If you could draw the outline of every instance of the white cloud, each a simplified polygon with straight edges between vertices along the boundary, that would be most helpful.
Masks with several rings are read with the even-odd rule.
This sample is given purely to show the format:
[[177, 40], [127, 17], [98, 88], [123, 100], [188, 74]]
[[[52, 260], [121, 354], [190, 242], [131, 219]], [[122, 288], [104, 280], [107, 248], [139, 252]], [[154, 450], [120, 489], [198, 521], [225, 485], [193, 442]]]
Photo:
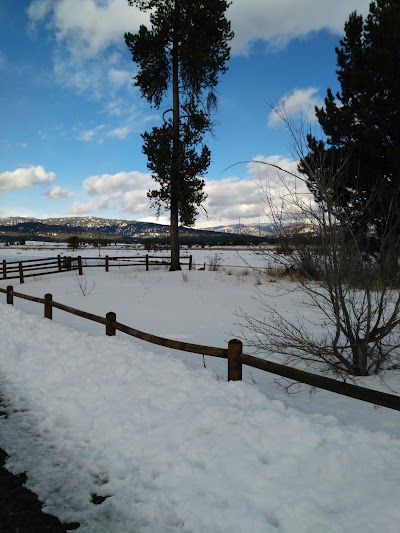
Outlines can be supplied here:
[[108, 73], [108, 78], [111, 84], [117, 87], [118, 88], [125, 85], [129, 87], [130, 82], [132, 82], [132, 74], [130, 71], [126, 70], [119, 69], [113, 68]]
[[[92, 129], [83, 130], [79, 134], [74, 137], [76, 141], [77, 140], [83, 142], [97, 142], [102, 145], [104, 141], [102, 135], [98, 135], [107, 127], [104, 125], [100, 125]], [[130, 131], [128, 125], [123, 127], [115, 128], [106, 133], [106, 136], [121, 139], [125, 139], [128, 135]]]
[[125, 32], [129, 31], [136, 32], [140, 24], [148, 22], [150, 16], [141, 12], [138, 8], [129, 6], [127, 1], [115, 0], [108, 0], [100, 4], [94, 0], [59, 0], [54, 3], [53, 22], [55, 29], [57, 40], [67, 42], [71, 54], [75, 57], [82, 58], [82, 54], [87, 57], [93, 57], [114, 42], [120, 42]]
[[[106, 127], [104, 125], [100, 125], [95, 128], [91, 130], [85, 130], [79, 133], [75, 138], [77, 140], [85, 142], [91, 142], [95, 140], [98, 133]], [[101, 138], [98, 142], [102, 142]]]
[[313, 196], [310, 192], [306, 184], [305, 177], [300, 174], [297, 169], [298, 163], [299, 162], [276, 155], [268, 157], [258, 156], [248, 165], [249, 172], [254, 178], [259, 187], [260, 194], [264, 201], [268, 197], [268, 202], [265, 206], [265, 215], [271, 214], [271, 206], [274, 206], [275, 214], [282, 212], [282, 216], [286, 218], [295, 213], [299, 213], [299, 206], [303, 205], [307, 210], [313, 202]]
[[115, 0], [107, 0], [103, 2], [96, 0], [34, 0], [30, 5], [27, 12], [31, 27], [35, 28], [47, 18], [50, 19], [50, 26], [55, 35], [57, 42], [66, 45], [72, 58], [76, 61], [93, 57], [113, 43], [119, 43], [126, 31], [136, 32], [140, 24], [148, 22], [149, 15], [141, 12], [138, 8], [129, 6], [127, 1]]
[[298, 162], [288, 158], [279, 155], [275, 155], [267, 157], [260, 155], [256, 155], [248, 165], [248, 170], [253, 179], [257, 183], [268, 181], [270, 188], [279, 189], [282, 187], [282, 182], [289, 183], [297, 187], [302, 184], [302, 178], [297, 169]]
[[292, 39], [305, 37], [314, 32], [325, 28], [334, 33], [341, 34], [345, 23], [350, 13], [355, 10], [364, 14], [368, 13], [369, 0], [315, 0], [233, 0], [228, 12], [228, 16], [231, 20], [233, 29], [236, 37], [232, 43], [232, 52], [236, 54], [247, 54], [251, 47], [251, 43], [257, 40], [262, 40], [268, 42], [271, 48], [282, 48]]
[[260, 155], [255, 157], [247, 166], [248, 170], [248, 176], [242, 179], [232, 176], [219, 180], [206, 180], [205, 192], [209, 195], [204, 205], [207, 212], [207, 217], [200, 214], [197, 220], [197, 227], [205, 227], [237, 224], [240, 218], [241, 224], [254, 224], [260, 221], [271, 223], [271, 217], [269, 207], [266, 201], [266, 191], [279, 203], [289, 189], [300, 194], [308, 194], [308, 190], [302, 179], [296, 179], [292, 174], [297, 175], [297, 162], [279, 155], [267, 157]]
[[[98, 99], [104, 97], [110, 98], [112, 94], [124, 87], [127, 92], [132, 90], [130, 80], [136, 67], [131, 63], [132, 73], [127, 68], [127, 52], [123, 39], [124, 32], [134, 33], [138, 31], [140, 24], [148, 24], [150, 14], [141, 12], [138, 8], [129, 6], [127, 0], [34, 0], [29, 6], [28, 15], [31, 26], [41, 30], [51, 31], [55, 38], [54, 67], [55, 76], [59, 83]], [[370, 0], [284, 0], [234, 0], [226, 15], [231, 19], [235, 37], [231, 44], [233, 54], [247, 54], [251, 49], [251, 43], [261, 39], [271, 48], [283, 47], [293, 38], [302, 38], [323, 28], [339, 34], [343, 32], [344, 23], [353, 9], [367, 14]]]
[[144, 192], [155, 185], [150, 174], [135, 171], [129, 172], [121, 172], [114, 174], [105, 174], [92, 176], [83, 181], [83, 188], [88, 195], [93, 195], [109, 194], [115, 192], [128, 191], [135, 190]]
[[[152, 213], [154, 218], [154, 210], [151, 210], [150, 206], [150, 202], [147, 197], [147, 193], [150, 187], [146, 187], [146, 188], [129, 191], [123, 194], [120, 201], [121, 208], [122, 212], [129, 214], [141, 214], [145, 213], [149, 214]], [[153, 181], [150, 186], [153, 190], [155, 188], [155, 184]]]
[[119, 195], [112, 195], [110, 196], [102, 196], [94, 199], [88, 202], [75, 202], [71, 205], [69, 209], [69, 213], [73, 215], [86, 215], [95, 212], [103, 212], [109, 209], [112, 209], [115, 202], [118, 199]]
[[284, 112], [289, 118], [294, 119], [298, 117], [303, 117], [306, 121], [311, 122], [316, 121], [315, 106], [319, 107], [323, 105], [323, 100], [317, 96], [318, 88], [312, 87], [308, 87], [303, 89], [295, 89], [289, 94], [284, 96], [279, 103], [278, 108], [278, 113], [272, 109], [268, 118], [268, 125], [271, 127], [275, 127], [283, 123], [279, 115], [279, 110], [283, 110]]
[[[289, 189], [301, 194], [310, 194], [303, 181], [295, 178], [290, 174], [297, 174], [297, 162], [279, 155], [267, 157], [260, 155], [247, 165], [248, 176], [242, 179], [234, 176], [229, 176], [220, 180], [205, 179], [205, 191], [208, 197], [204, 204], [208, 218], [200, 212], [196, 222], [196, 227], [206, 227], [227, 224], [237, 224], [240, 218], [242, 224], [247, 224], [271, 221], [265, 198], [265, 191], [272, 193], [278, 200], [284, 196]], [[82, 184], [83, 194], [87, 195], [86, 200], [73, 203], [69, 209], [70, 215], [97, 215], [131, 218], [142, 220], [155, 221], [155, 210], [150, 207], [147, 191], [156, 188], [156, 184], [149, 174], [136, 171], [89, 176]], [[168, 224], [168, 213], [160, 217], [159, 222]]]
[[60, 185], [56, 185], [52, 187], [47, 191], [47, 192], [43, 194], [43, 197], [47, 199], [56, 200], [63, 200], [71, 198], [73, 196], [73, 192], [67, 189], [63, 189]]
[[209, 215], [213, 218], [219, 215], [225, 219], [229, 218], [236, 221], [240, 217], [254, 217], [259, 216], [262, 211], [262, 203], [258, 192], [258, 188], [253, 179], [240, 179], [236, 177], [228, 177], [221, 180], [206, 180], [205, 192], [208, 196], [205, 207]]
[[130, 172], [121, 172], [114, 174], [107, 174], [92, 176], [83, 181], [82, 187], [84, 191], [91, 199], [86, 202], [74, 202], [70, 207], [69, 212], [76, 215], [89, 214], [95, 212], [104, 212], [108, 210], [115, 212], [121, 212], [131, 215], [140, 215], [140, 218], [147, 215], [154, 215], [154, 211], [150, 211], [150, 202], [147, 197], [148, 190], [155, 188], [155, 183], [149, 174], [133, 171]]
[[45, 19], [47, 15], [51, 12], [52, 6], [52, 0], [34, 0], [29, 6], [27, 13], [30, 22], [30, 26], [31, 30], [35, 30], [37, 24]]
[[127, 127], [122, 127], [120, 128], [116, 128], [107, 133], [107, 136], [114, 137], [121, 139], [122, 139], [126, 138], [129, 133], [129, 128]]
[[139, 29], [139, 25], [148, 22], [149, 15], [140, 12], [138, 8], [129, 6], [127, 0], [106, 0], [102, 2], [95, 0], [34, 0], [27, 10], [29, 21], [28, 27], [37, 38], [43, 31], [51, 32], [55, 42], [54, 48], [53, 65], [55, 78], [59, 84], [97, 99], [105, 97], [109, 98], [113, 92], [118, 91], [125, 85], [127, 92], [131, 90], [130, 81], [135, 67], [131, 62], [132, 72], [128, 69], [130, 64], [126, 54], [127, 50], [123, 39], [124, 33], [130, 31], [134, 33]]
[[95, 130], [86, 130], [82, 132], [76, 137], [76, 140], [87, 142], [88, 142], [92, 141], [95, 135]]
[[[325, 28], [337, 33], [342, 33], [344, 24], [350, 12], [356, 10], [361, 13], [368, 14], [369, 0], [295, 0], [233, 0], [226, 16], [231, 20], [235, 36], [232, 46], [234, 53], [247, 53], [251, 42], [261, 39], [269, 42], [274, 46], [282, 46], [294, 38], [306, 36], [312, 32]], [[141, 12], [136, 6], [131, 7], [126, 0], [106, 0], [102, 2], [94, 0], [35, 0], [29, 5], [28, 14], [31, 24], [38, 24], [51, 13], [52, 28], [59, 43], [65, 43], [68, 47], [70, 54], [76, 58], [93, 57], [113, 43], [119, 43], [123, 34], [128, 31], [135, 33], [141, 24], [148, 24], [150, 14]]]
[[112, 101], [107, 104], [106, 109], [107, 113], [114, 116], [119, 116], [122, 114], [121, 103], [122, 102], [116, 101]]
[[102, 70], [100, 65], [96, 64], [92, 64], [87, 61], [85, 64], [76, 64], [67, 57], [62, 48], [55, 49], [53, 61], [53, 68], [55, 76], [55, 80], [61, 85], [74, 90], [80, 94], [86, 92], [98, 100], [100, 94], [101, 80]]
[[35, 186], [49, 183], [56, 179], [56, 174], [53, 172], [46, 172], [43, 166], [32, 166], [25, 168], [18, 168], [13, 171], [7, 171], [0, 173], [0, 192], [4, 191], [28, 188]]
[[80, 215], [94, 213], [99, 213], [108, 211], [117, 212], [119, 217], [121, 212], [129, 216], [138, 216], [141, 220], [145, 215], [152, 216], [154, 220], [154, 211], [150, 211], [150, 204], [147, 195], [147, 189], [121, 193], [117, 192], [107, 195], [102, 194], [94, 197], [89, 202], [74, 202], [70, 207], [69, 212], [74, 215]]

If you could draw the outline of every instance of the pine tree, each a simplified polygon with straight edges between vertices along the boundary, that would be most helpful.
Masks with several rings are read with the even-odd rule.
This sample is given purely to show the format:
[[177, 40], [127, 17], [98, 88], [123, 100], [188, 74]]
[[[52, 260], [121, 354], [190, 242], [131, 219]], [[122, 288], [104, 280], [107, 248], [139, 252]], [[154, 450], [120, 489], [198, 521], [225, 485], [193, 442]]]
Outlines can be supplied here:
[[151, 105], [158, 109], [165, 102], [171, 107], [163, 112], [163, 124], [142, 135], [144, 141], [143, 150], [148, 159], [148, 167], [159, 187], [147, 194], [159, 213], [163, 204], [170, 212], [171, 271], [180, 269], [178, 232], [179, 222], [184, 225], [194, 225], [197, 209], [205, 200], [203, 176], [210, 163], [210, 151], [203, 141], [205, 133], [211, 129], [211, 113], [216, 103], [215, 89], [218, 82], [218, 75], [225, 72], [230, 53], [228, 42], [233, 36], [229, 22], [225, 16], [229, 3], [225, 0], [128, 0], [129, 5], [136, 5], [143, 11], [151, 10], [150, 16], [151, 30], [142, 25], [137, 34], [125, 33], [125, 41], [132, 55], [132, 60], [140, 66], [134, 83]]
[[378, 239], [388, 223], [394, 225], [399, 222], [400, 194], [400, 6], [398, 0], [377, 0], [370, 4], [370, 12], [365, 19], [353, 11], [345, 25], [345, 36], [336, 49], [338, 70], [337, 74], [341, 89], [335, 96], [329, 88], [324, 107], [316, 109], [317, 118], [326, 136], [326, 143], [316, 140], [312, 135], [308, 136], [309, 154], [300, 162], [299, 170], [307, 175], [309, 187], [319, 202], [322, 198], [316, 182], [318, 175], [310, 175], [307, 169], [316, 167], [319, 161], [321, 171], [328, 170], [332, 176], [341, 176], [336, 181], [336, 198], [340, 208], [351, 210], [359, 214], [359, 223], [366, 228], [374, 225]]

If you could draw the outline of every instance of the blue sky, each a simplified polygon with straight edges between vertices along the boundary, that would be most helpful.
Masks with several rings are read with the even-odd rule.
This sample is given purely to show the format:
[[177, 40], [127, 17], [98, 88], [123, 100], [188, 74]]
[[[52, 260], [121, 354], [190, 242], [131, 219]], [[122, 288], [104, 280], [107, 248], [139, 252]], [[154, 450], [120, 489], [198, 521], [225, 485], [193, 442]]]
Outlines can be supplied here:
[[[154, 184], [148, 172], [145, 157], [141, 152], [141, 133], [160, 123], [160, 111], [151, 108], [131, 83], [136, 69], [123, 39], [124, 31], [136, 32], [140, 24], [147, 22], [147, 15], [128, 5], [127, 0], [0, 0], [0, 217], [15, 216], [49, 217], [90, 215], [111, 218], [155, 221], [155, 211], [150, 209], [146, 193]], [[227, 13], [235, 32], [228, 72], [222, 77], [218, 87], [219, 104], [214, 135], [207, 140], [212, 153], [212, 163], [205, 178], [208, 198], [205, 204], [208, 216], [200, 214], [196, 227], [224, 224], [264, 222], [265, 210], [258, 184], [273, 177], [265, 165], [237, 163], [254, 159], [274, 162], [290, 170], [295, 169], [289, 138], [283, 125], [271, 111], [269, 104], [280, 105], [285, 101], [286, 112], [295, 119], [306, 114], [312, 126], [314, 105], [322, 103], [328, 87], [337, 90], [335, 47], [338, 43], [350, 11], [368, 14], [369, 0], [234, 0]], [[160, 217], [160, 222], [168, 222], [168, 212]]]

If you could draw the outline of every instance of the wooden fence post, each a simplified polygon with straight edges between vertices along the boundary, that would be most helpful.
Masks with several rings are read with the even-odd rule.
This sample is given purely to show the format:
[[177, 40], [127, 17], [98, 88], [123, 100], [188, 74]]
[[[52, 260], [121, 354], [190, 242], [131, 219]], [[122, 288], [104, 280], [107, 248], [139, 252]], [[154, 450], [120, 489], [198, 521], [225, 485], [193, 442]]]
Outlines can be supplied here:
[[7, 265], [6, 260], [3, 260], [2, 264], [3, 268], [3, 279], [6, 279], [7, 277]]
[[23, 284], [24, 282], [23, 266], [22, 262], [19, 262], [19, 273], [20, 283]]
[[83, 275], [82, 258], [81, 256], [78, 256], [78, 271], [79, 275]]
[[59, 255], [57, 256], [58, 264], [58, 271], [61, 272], [62, 270], [61, 256]]
[[52, 320], [52, 294], [47, 293], [44, 297], [45, 302], [44, 303], [44, 317], [49, 319]]
[[109, 257], [107, 254], [105, 257], [105, 271], [108, 272], [109, 272]]
[[9, 304], [13, 305], [13, 286], [7, 286], [7, 304]]
[[149, 271], [149, 256], [150, 255], [146, 254], [146, 271]]
[[238, 356], [242, 353], [243, 345], [241, 341], [237, 339], [233, 339], [228, 342], [228, 381], [242, 380], [242, 363], [238, 360]]
[[106, 315], [106, 335], [111, 336], [115, 336], [116, 334], [116, 330], [114, 326], [113, 325], [114, 322], [116, 322], [116, 314], [113, 312], [108, 312]]
[[192, 268], [192, 255], [190, 255], [189, 258], [189, 269], [191, 272]]

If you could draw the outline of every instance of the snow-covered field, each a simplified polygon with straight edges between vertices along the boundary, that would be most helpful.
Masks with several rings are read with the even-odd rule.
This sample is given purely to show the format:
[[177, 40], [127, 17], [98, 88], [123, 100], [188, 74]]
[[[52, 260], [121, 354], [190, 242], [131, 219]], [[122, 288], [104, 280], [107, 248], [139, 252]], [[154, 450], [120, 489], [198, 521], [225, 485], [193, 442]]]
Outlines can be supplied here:
[[[11, 456], [7, 466], [15, 472], [28, 471], [28, 484], [45, 502], [47, 510], [66, 522], [80, 521], [80, 531], [94, 533], [243, 532], [399, 532], [400, 515], [400, 413], [322, 391], [311, 393], [310, 388], [302, 385], [297, 394], [287, 395], [270, 374], [251, 369], [244, 372], [244, 382], [226, 383], [226, 361], [167, 349], [145, 343], [120, 333], [111, 338], [104, 336], [104, 326], [53, 309], [53, 322], [43, 319], [43, 306], [16, 298], [14, 307], [6, 305], [5, 295], [0, 293], [0, 391], [8, 403], [9, 417], [0, 419], [0, 444]], [[114, 310], [119, 322], [163, 337], [221, 347], [237, 335], [236, 314], [240, 308], [254, 312], [258, 306], [253, 297], [257, 288], [277, 293], [277, 284], [255, 275], [246, 268], [246, 262], [257, 265], [259, 260], [247, 252], [190, 249], [197, 266], [220, 252], [224, 268], [217, 271], [169, 272], [163, 269], [148, 272], [133, 267], [86, 270], [83, 292], [75, 272], [26, 279], [24, 286], [13, 280], [15, 290], [41, 297], [50, 291], [56, 301], [101, 315]], [[365, 377], [359, 384], [400, 394], [399, 373], [385, 376], [386, 386], [379, 378]], [[0, 250], [0, 259], [57, 255], [58, 251], [6, 248]], [[292, 312], [293, 303], [288, 292], [277, 300], [286, 312]], [[109, 496], [101, 505], [91, 504], [91, 494]], [[78, 253], [97, 256], [98, 250], [87, 250]], [[1, 279], [1, 288], [11, 283]]]
[[[67, 247], [65, 243], [52, 243], [28, 241], [24, 247], [12, 246], [0, 246], [0, 259], [5, 259], [8, 261], [22, 261], [27, 259], [31, 259], [47, 257], [55, 257], [59, 254], [62, 256], [70, 256], [77, 257], [78, 255], [95, 258], [99, 256], [103, 258], [107, 255], [115, 257], [122, 256], [143, 256], [147, 253], [152, 256], [161, 256], [168, 257], [170, 252], [166, 249], [158, 248], [147, 251], [140, 245], [128, 245], [120, 244], [97, 248], [90, 245], [86, 245], [76, 250]], [[250, 258], [252, 266], [263, 265], [263, 261], [254, 252], [250, 252], [249, 248], [241, 247], [227, 247], [221, 248], [217, 247], [203, 248], [199, 246], [190, 247], [182, 247], [181, 252], [181, 257], [186, 258], [191, 254], [198, 267], [202, 267], [205, 261], [208, 265], [216, 256], [221, 256], [223, 266], [243, 267], [247, 267], [247, 262]]]

